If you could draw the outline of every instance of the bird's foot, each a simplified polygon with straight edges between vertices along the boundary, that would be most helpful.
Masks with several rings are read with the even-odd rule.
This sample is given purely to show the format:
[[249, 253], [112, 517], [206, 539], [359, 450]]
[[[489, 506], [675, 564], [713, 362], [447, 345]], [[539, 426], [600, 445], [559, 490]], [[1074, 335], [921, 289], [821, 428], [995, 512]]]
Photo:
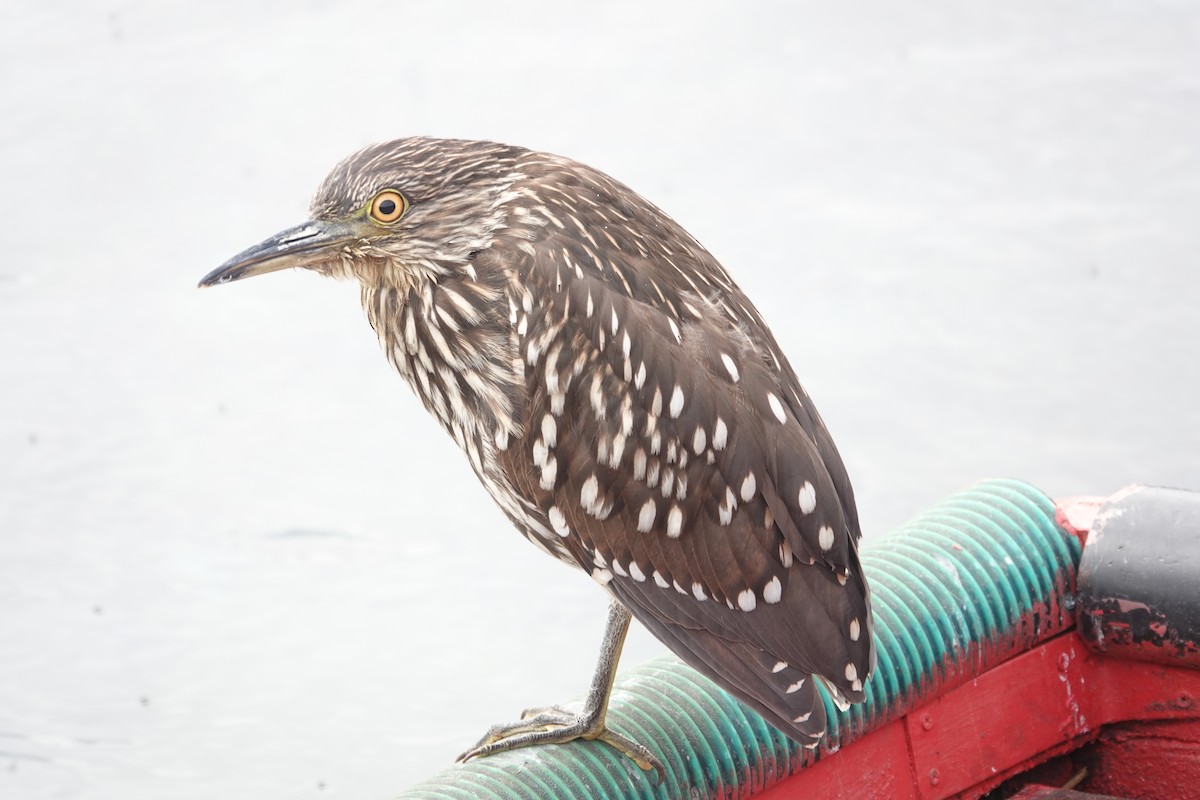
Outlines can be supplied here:
[[564, 744], [577, 739], [596, 740], [606, 743], [632, 759], [642, 771], [655, 771], [658, 784], [665, 780], [665, 771], [661, 761], [646, 747], [621, 734], [614, 732], [606, 726], [603, 713], [591, 712], [573, 713], [559, 706], [526, 709], [518, 721], [494, 725], [473, 747], [456, 758], [459, 762], [533, 745], [546, 744]]

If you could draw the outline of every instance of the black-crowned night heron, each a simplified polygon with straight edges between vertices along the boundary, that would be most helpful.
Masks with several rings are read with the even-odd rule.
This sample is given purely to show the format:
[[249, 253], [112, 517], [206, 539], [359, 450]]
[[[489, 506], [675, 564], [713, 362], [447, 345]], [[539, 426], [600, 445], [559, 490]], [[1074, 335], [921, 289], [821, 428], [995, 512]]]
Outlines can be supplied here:
[[494, 727], [464, 758], [540, 743], [598, 738], [624, 751], [645, 768], [661, 768], [651, 749], [605, 728], [605, 710], [631, 613], [686, 662], [736, 695], [792, 739], [814, 747], [827, 724], [813, 677], [822, 681], [839, 704], [859, 701], [874, 660], [868, 587], [856, 554], [860, 531], [850, 482], [830, 435], [759, 313], [713, 257], [672, 219], [624, 185], [585, 165], [557, 156], [489, 142], [407, 138], [365, 148], [339, 164], [321, 185], [311, 206], [311, 219], [242, 252], [203, 279], [204, 287], [296, 266], [360, 282], [362, 304], [389, 361], [461, 447], [487, 491], [526, 538], [553, 556], [585, 571], [613, 597], [600, 662], [581, 714], [554, 707], [527, 712], [521, 721]]

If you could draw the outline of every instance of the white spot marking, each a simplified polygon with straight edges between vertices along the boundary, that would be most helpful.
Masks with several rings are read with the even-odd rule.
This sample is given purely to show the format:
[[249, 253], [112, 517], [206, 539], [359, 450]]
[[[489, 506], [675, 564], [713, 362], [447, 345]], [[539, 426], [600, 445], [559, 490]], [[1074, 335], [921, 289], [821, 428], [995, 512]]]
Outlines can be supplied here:
[[845, 670], [845, 676], [848, 681], [855, 681], [858, 679], [857, 670], [853, 663], [847, 663]]
[[646, 474], [647, 458], [644, 448], [638, 447], [635, 451], [633, 459], [634, 479], [641, 480], [645, 479]]
[[833, 530], [830, 526], [824, 525], [819, 528], [818, 535], [818, 541], [819, 545], [823, 551], [828, 551], [832, 548], [834, 541], [834, 534]]
[[611, 568], [616, 575], [623, 577], [629, 577], [629, 575], [620, 562], [615, 559], [612, 561]]
[[680, 585], [677, 580], [672, 582], [673, 587], [679, 594], [687, 595], [688, 593], [687, 589]]
[[787, 687], [786, 693], [790, 694], [799, 691], [803, 687], [806, 682], [807, 678], [801, 678], [801, 679]]
[[619, 326], [619, 320], [615, 306], [614, 306], [612, 310], [611, 325], [612, 334], [614, 335], [618, 332]]
[[556, 533], [564, 538], [570, 535], [570, 529], [567, 524], [565, 517], [561, 511], [557, 506], [551, 506], [548, 513], [549, 519]]
[[671, 418], [678, 418], [682, 410], [684, 403], [684, 394], [682, 389], [679, 385], [675, 385], [673, 393], [670, 402], [669, 411]]
[[557, 458], [551, 454], [542, 468], [540, 483], [541, 488], [545, 490], [553, 490], [557, 475]]
[[862, 684], [861, 680], [854, 680], [851, 684], [852, 690], [857, 691], [862, 691]]
[[677, 505], [672, 505], [667, 518], [667, 533], [670, 538], [677, 538], [680, 536], [682, 529], [683, 516], [681, 508]]
[[552, 448], [556, 446], [557, 442], [557, 423], [553, 416], [549, 414], [544, 414], [541, 425], [542, 436], [548, 448]]
[[494, 437], [497, 448], [502, 451], [506, 450], [509, 444], [509, 434], [507, 430], [503, 428], [497, 428]]
[[762, 592], [764, 600], [769, 604], [774, 604], [780, 602], [782, 589], [780, 579], [775, 575], [765, 586]]
[[787, 419], [783, 406], [779, 398], [773, 393], [768, 392], [767, 398], [768, 396], [768, 401], [774, 414], [781, 424], [786, 423]]
[[593, 298], [590, 289], [589, 289], [587, 297], [586, 308], [586, 318], [592, 318], [594, 311], [594, 307]]
[[623, 353], [626, 358], [630, 357], [631, 349], [631, 339], [627, 330], [623, 336], [622, 347]]
[[[812, 712], [810, 711], [796, 717], [793, 721], [796, 723], [802, 723], [807, 721], [811, 716]], [[806, 745], [804, 746], [811, 749], [817, 746], [820, 742], [815, 742], [810, 745]]]
[[730, 376], [733, 382], [738, 382], [740, 378], [740, 373], [736, 364], [733, 359], [728, 355], [722, 352], [721, 357], [722, 361]]
[[662, 409], [662, 399], [661, 388], [656, 386], [652, 400], [651, 413], [656, 416], [661, 415]]
[[707, 600], [707, 595], [702, 584], [698, 582], [694, 582], [692, 585], [692, 593], [696, 600], [701, 601]]
[[581, 488], [580, 497], [580, 502], [585, 510], [591, 512], [596, 508], [599, 491], [598, 480], [597, 476], [593, 473], [584, 483]]
[[629, 567], [629, 574], [636, 582], [645, 582], [645, 575], [637, 563], [631, 560]]
[[785, 538], [780, 544], [779, 549], [780, 559], [782, 564], [785, 568], [789, 568], [793, 565], [794, 554]]
[[811, 482], [805, 481], [798, 494], [798, 502], [800, 510], [804, 514], [809, 514], [815, 509], [816, 503], [815, 490]]
[[637, 530], [644, 533], [650, 531], [656, 517], [657, 505], [652, 497], [645, 502], [640, 511], [637, 526]]
[[697, 428], [694, 435], [693, 442], [693, 451], [699, 456], [704, 450], [707, 442], [705, 430], [702, 428]]
[[774, 664], [771, 671], [774, 675], [788, 668], [789, 664], [783, 661], [779, 661]]
[[851, 641], [857, 642], [859, 640], [861, 632], [861, 625], [858, 618], [853, 618], [849, 624], [849, 633]]
[[674, 320], [668, 317], [668, 322], [670, 326], [672, 332], [677, 342], [681, 344], [682, 340], [680, 329]]
[[532, 448], [532, 457], [535, 464], [539, 467], [544, 466], [548, 453], [548, 449], [543, 440], [540, 438], [534, 441]]
[[757, 602], [756, 595], [752, 589], [746, 589], [739, 593], [737, 597], [737, 602], [740, 609], [745, 612], [751, 612], [756, 608]]
[[714, 426], [713, 440], [712, 443], [715, 450], [719, 451], [724, 449], [727, 443], [728, 429], [726, 424], [722, 417], [718, 417]]
[[643, 386], [646, 378], [646, 366], [643, 360], [639, 365], [635, 378], [635, 387], [640, 390]]
[[670, 584], [666, 580], [659, 571], [655, 570], [652, 575], [654, 582], [661, 588], [669, 588]]
[[756, 479], [753, 472], [749, 472], [743, 481], [740, 488], [740, 496], [744, 502], [749, 502], [754, 498], [756, 491]]
[[594, 569], [592, 572], [591, 577], [602, 586], [607, 585], [613, 578], [613, 573], [606, 569]]

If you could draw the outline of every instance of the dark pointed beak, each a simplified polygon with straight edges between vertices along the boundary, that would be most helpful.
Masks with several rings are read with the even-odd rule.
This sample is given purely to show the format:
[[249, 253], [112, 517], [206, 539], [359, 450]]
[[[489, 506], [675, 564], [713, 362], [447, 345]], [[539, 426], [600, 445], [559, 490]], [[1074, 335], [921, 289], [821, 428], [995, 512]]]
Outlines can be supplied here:
[[198, 285], [202, 288], [227, 283], [245, 278], [289, 268], [309, 266], [330, 257], [330, 250], [354, 238], [349, 226], [344, 223], [335, 221], [309, 220], [303, 224], [287, 229], [239, 253], [205, 276]]

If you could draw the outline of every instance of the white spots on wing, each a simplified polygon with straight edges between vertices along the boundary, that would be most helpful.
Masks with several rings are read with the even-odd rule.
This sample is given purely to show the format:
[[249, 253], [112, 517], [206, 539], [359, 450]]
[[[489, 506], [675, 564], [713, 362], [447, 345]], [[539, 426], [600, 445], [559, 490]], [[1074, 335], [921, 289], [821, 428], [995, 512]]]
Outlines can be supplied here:
[[677, 538], [681, 535], [683, 520], [683, 512], [679, 505], [673, 504], [667, 516], [667, 535], [671, 538]]
[[663, 470], [660, 491], [664, 498], [669, 498], [674, 490], [675, 471], [668, 467]]
[[646, 452], [641, 446], [635, 449], [633, 460], [633, 464], [634, 476], [636, 480], [644, 480], [646, 476], [647, 458]]
[[818, 543], [822, 551], [829, 551], [832, 547], [834, 543], [834, 533], [832, 528], [827, 525], [822, 525], [818, 531]]
[[805, 481], [798, 493], [798, 502], [800, 511], [804, 514], [809, 514], [816, 508], [816, 501], [815, 490], [811, 482]]
[[776, 674], [784, 670], [789, 668], [789, 663], [782, 661], [777, 661], [773, 666], [771, 670], [772, 674]]
[[640, 361], [634, 380], [635, 387], [639, 390], [641, 390], [645, 382], [647, 371], [645, 361]]
[[565, 407], [565, 392], [559, 391], [557, 392], [551, 392], [550, 396], [551, 410], [554, 415], [562, 415]]
[[611, 567], [612, 571], [617, 575], [621, 577], [629, 577], [629, 574], [618, 560], [614, 559], [612, 562]]
[[598, 568], [592, 570], [591, 577], [602, 586], [607, 585], [613, 578], [612, 572], [607, 569]]
[[615, 305], [612, 310], [611, 319], [611, 330], [613, 335], [615, 336], [619, 329], [619, 319]]
[[621, 431], [622, 435], [627, 437], [633, 433], [633, 413], [632, 398], [630, 394], [626, 393], [623, 399], [621, 407], [621, 422], [622, 426]]
[[723, 353], [721, 355], [722, 361], [733, 382], [738, 382], [740, 378], [740, 372], [733, 358], [727, 354]]
[[670, 402], [669, 411], [671, 418], [678, 418], [683, 408], [684, 402], [684, 394], [682, 389], [678, 384], [674, 388]]
[[590, 513], [594, 513], [597, 506], [599, 491], [599, 485], [597, 476], [593, 474], [583, 483], [580, 493], [580, 502], [585, 511]]
[[541, 475], [539, 484], [541, 488], [548, 491], [554, 489], [557, 476], [557, 458], [553, 455], [549, 455], [541, 470]]
[[739, 608], [745, 612], [751, 612], [756, 608], [757, 604], [756, 595], [752, 589], [746, 589], [739, 593], [737, 597], [737, 603]]
[[724, 449], [727, 443], [728, 429], [726, 424], [722, 417], [718, 417], [714, 426], [712, 443], [715, 450], [719, 451]]
[[557, 422], [551, 414], [545, 414], [542, 419], [541, 425], [542, 437], [549, 448], [555, 447], [557, 443]]
[[658, 484], [661, 466], [658, 460], [650, 461], [646, 472], [646, 483], [648, 487], [652, 489]]
[[744, 502], [750, 502], [754, 497], [757, 489], [755, 476], [753, 472], [749, 472], [744, 479], [740, 488], [740, 496]]
[[773, 576], [763, 589], [762, 594], [766, 603], [773, 604], [780, 602], [782, 593], [782, 587], [781, 582], [778, 576]]
[[703, 601], [708, 599], [704, 588], [702, 584], [698, 582], [694, 582], [692, 585], [692, 593], [696, 600]]
[[602, 553], [598, 550], [593, 552], [593, 562], [595, 566], [602, 568], [607, 568], [608, 562]]
[[854, 681], [858, 680], [858, 676], [856, 666], [851, 662], [847, 662], [845, 669], [845, 678], [849, 681]]
[[767, 397], [772, 411], [781, 424], [786, 423], [787, 419], [782, 403], [778, 397], [772, 392], [768, 392]]
[[806, 682], [807, 678], [801, 678], [796, 682], [789, 685], [785, 690], [787, 694], [791, 694], [797, 692], [803, 687]]
[[548, 454], [548, 449], [544, 441], [540, 437], [532, 444], [532, 457], [534, 464], [540, 468], [545, 465]]
[[555, 532], [560, 536], [565, 537], [569, 536], [571, 531], [561, 510], [556, 506], [551, 506], [548, 512], [549, 520]]
[[[811, 716], [812, 710], [796, 717], [793, 721], [796, 723], [803, 723], [808, 721]], [[813, 748], [819, 745], [819, 742], [815, 742], [810, 745], [806, 744], [805, 747], [809, 748]]]
[[848, 581], [848, 573], [843, 572], [835, 573], [840, 586], [845, 586]]
[[627, 358], [629, 358], [631, 353], [631, 338], [627, 330], [623, 335], [622, 346], [623, 355]]
[[654, 499], [650, 497], [643, 505], [639, 513], [637, 526], [637, 530], [644, 533], [650, 531], [656, 518], [657, 510], [657, 505]]
[[728, 525], [731, 523], [733, 511], [737, 509], [737, 501], [731, 488], [726, 486], [725, 494], [718, 508], [719, 518], [722, 525]]
[[855, 680], [851, 682], [851, 686], [852, 690], [857, 691], [862, 691], [863, 685], [861, 680]]
[[608, 465], [614, 469], [619, 467], [622, 459], [627, 438], [623, 433], [618, 433], [613, 437], [609, 453]]
[[794, 555], [792, 550], [786, 539], [784, 539], [780, 542], [779, 549], [780, 561], [785, 568], [789, 568], [792, 566], [794, 559]]
[[607, 410], [603, 388], [602, 380], [600, 371], [593, 374], [589, 394], [589, 398], [593, 411], [599, 420], [605, 419], [607, 415]]
[[635, 561], [631, 561], [629, 567], [629, 574], [632, 579], [638, 582], [645, 582], [645, 575], [639, 566]]
[[685, 587], [681, 586], [677, 580], [672, 582], [673, 588], [679, 593], [683, 595], [687, 595], [688, 591]]
[[694, 453], [699, 456], [704, 450], [707, 444], [707, 440], [705, 431], [702, 427], [698, 427], [695, 432], [692, 445]]
[[670, 588], [670, 584], [666, 580], [659, 571], [655, 570], [652, 574], [652, 578], [657, 586], [665, 589]]
[[674, 337], [677, 343], [682, 343], [682, 338], [679, 327], [674, 320], [668, 317], [668, 322]]
[[592, 294], [590, 288], [588, 291], [586, 303], [586, 318], [592, 318], [594, 311], [594, 304]]
[[859, 641], [861, 633], [861, 625], [858, 618], [853, 618], [849, 624], [849, 632], [850, 640], [854, 642]]
[[520, 318], [517, 327], [517, 331], [520, 336], [525, 336], [528, 329], [528, 316], [524, 314]]
[[501, 451], [505, 451], [509, 444], [509, 433], [504, 427], [498, 427], [495, 432], [494, 438], [497, 448]]
[[651, 405], [651, 413], [655, 416], [661, 415], [662, 411], [662, 397], [661, 388], [656, 386], [653, 394]]

